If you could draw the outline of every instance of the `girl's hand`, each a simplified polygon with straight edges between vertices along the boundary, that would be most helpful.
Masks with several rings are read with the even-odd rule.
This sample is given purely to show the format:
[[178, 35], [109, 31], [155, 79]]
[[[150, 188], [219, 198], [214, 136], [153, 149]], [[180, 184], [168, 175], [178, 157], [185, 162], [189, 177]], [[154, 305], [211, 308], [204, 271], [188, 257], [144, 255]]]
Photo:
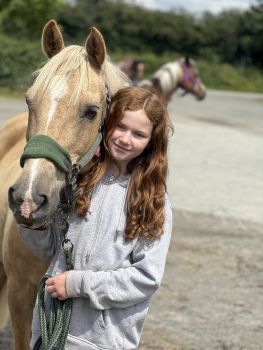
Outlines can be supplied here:
[[57, 298], [60, 300], [64, 300], [68, 298], [66, 290], [66, 280], [68, 272], [69, 271], [67, 271], [63, 273], [55, 276], [46, 280], [46, 290], [53, 298]]

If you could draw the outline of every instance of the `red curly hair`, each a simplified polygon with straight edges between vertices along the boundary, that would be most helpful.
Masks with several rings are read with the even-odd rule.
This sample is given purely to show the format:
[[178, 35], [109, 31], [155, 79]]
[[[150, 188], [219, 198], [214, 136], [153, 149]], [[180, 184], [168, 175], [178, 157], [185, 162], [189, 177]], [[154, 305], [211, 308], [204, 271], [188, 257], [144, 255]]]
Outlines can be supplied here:
[[78, 181], [78, 185], [80, 193], [76, 200], [75, 213], [81, 217], [85, 216], [89, 208], [92, 195], [93, 188], [103, 176], [110, 162], [113, 161], [107, 147], [108, 141], [112, 133], [117, 125], [123, 117], [125, 111], [130, 110], [135, 111], [143, 109], [146, 115], [150, 120], [153, 126], [152, 136], [148, 145], [142, 153], [137, 157], [129, 162], [127, 170], [131, 177], [126, 201], [127, 205], [127, 223], [125, 231], [125, 237], [128, 241], [138, 236], [150, 238], [161, 236], [163, 232], [164, 218], [164, 209], [166, 186], [167, 167], [167, 159], [168, 137], [173, 128], [170, 122], [166, 107], [158, 97], [150, 91], [139, 87], [127, 87], [119, 90], [113, 98], [107, 117], [105, 125], [103, 143], [101, 146], [101, 153], [99, 157], [93, 157], [90, 164], [89, 170], [85, 173], [80, 175]]

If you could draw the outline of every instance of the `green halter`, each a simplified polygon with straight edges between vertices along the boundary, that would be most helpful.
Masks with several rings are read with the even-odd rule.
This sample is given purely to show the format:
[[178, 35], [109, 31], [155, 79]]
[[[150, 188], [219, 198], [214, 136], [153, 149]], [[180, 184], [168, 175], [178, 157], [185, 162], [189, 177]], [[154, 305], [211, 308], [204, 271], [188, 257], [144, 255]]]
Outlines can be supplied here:
[[72, 168], [72, 164], [70, 156], [67, 150], [58, 144], [55, 140], [50, 137], [46, 135], [39, 134], [39, 135], [32, 136], [26, 145], [23, 153], [20, 159], [20, 163], [21, 167], [23, 167], [26, 159], [31, 158], [45, 158], [50, 160], [62, 171], [66, 173], [70, 173]]

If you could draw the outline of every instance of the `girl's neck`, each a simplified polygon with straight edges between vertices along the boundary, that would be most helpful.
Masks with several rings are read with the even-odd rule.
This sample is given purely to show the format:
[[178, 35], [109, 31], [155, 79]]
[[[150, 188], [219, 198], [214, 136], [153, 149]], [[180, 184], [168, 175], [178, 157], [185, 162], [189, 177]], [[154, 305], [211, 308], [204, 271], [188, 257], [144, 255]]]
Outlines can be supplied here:
[[108, 166], [108, 171], [114, 176], [122, 176], [127, 174], [127, 170], [126, 166], [119, 169], [115, 163], [114, 162], [110, 162]]

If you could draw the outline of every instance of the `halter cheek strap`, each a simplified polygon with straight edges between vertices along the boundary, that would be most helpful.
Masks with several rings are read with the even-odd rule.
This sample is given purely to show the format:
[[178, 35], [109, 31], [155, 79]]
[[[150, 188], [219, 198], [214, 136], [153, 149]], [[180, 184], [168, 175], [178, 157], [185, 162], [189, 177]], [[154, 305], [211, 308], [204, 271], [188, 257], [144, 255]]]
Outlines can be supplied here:
[[107, 85], [105, 86], [106, 94], [105, 103], [102, 116], [101, 119], [100, 127], [99, 128], [97, 137], [92, 145], [89, 149], [81, 158], [75, 166], [77, 167], [79, 172], [89, 161], [90, 161], [96, 152], [102, 140], [102, 128], [104, 124], [109, 106], [110, 108], [111, 99]]

